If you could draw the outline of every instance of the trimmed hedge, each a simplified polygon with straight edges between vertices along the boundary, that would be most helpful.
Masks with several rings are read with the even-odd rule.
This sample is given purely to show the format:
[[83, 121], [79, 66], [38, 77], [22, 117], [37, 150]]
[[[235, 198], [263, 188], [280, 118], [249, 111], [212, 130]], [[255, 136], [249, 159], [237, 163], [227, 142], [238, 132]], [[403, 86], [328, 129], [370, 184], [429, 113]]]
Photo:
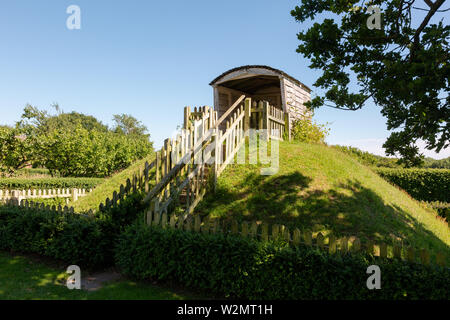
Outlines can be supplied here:
[[17, 189], [21, 190], [26, 189], [46, 189], [69, 188], [75, 188], [88, 189], [93, 188], [105, 180], [101, 178], [40, 178], [36, 179], [18, 178], [2, 178], [0, 181], [0, 189]]
[[444, 169], [402, 169], [378, 168], [375, 169], [378, 174], [388, 181], [396, 185], [404, 190], [414, 198], [418, 200], [429, 201], [435, 201], [450, 202], [450, 170]]
[[[281, 242], [265, 243], [239, 237], [219, 234], [204, 234], [171, 229], [151, 228], [137, 223], [130, 226], [120, 236], [115, 256], [116, 264], [124, 274], [140, 280], [159, 280], [172, 281], [189, 287], [208, 290], [226, 297], [252, 299], [450, 299], [450, 268], [431, 267], [395, 260], [380, 259], [372, 256], [351, 254], [342, 255], [338, 254], [332, 255], [314, 248], [303, 246], [292, 248]], [[377, 264], [381, 270], [381, 290], [369, 290], [365, 285], [369, 276], [366, 272], [368, 265]]]
[[29, 253], [34, 253], [54, 258], [63, 260], [68, 263], [75, 264], [88, 268], [107, 265], [107, 258], [104, 253], [108, 248], [109, 243], [107, 238], [102, 231], [99, 223], [92, 218], [82, 216], [73, 214], [61, 214], [51, 211], [19, 210], [18, 208], [2, 207], [0, 210], [0, 249]]
[[121, 232], [123, 232], [125, 227], [137, 219], [137, 208], [141, 207], [142, 194], [132, 194], [125, 199], [116, 207], [102, 212], [95, 216], [66, 213], [60, 213], [53, 211], [46, 211], [7, 206], [0, 206], [0, 250], [9, 250], [27, 253], [34, 253], [65, 261], [69, 264], [76, 264], [83, 268], [93, 269], [114, 265], [114, 247]]

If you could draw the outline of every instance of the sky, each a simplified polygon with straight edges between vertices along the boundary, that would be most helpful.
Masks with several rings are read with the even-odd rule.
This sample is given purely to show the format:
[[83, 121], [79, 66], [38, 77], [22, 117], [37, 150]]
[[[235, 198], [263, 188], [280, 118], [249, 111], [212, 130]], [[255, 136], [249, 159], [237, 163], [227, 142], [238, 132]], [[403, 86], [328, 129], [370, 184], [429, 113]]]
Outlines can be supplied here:
[[[156, 147], [161, 146], [165, 138], [170, 137], [183, 120], [183, 106], [213, 105], [213, 92], [210, 81], [228, 69], [249, 64], [268, 65], [284, 71], [313, 89], [313, 94], [321, 92], [312, 86], [321, 72], [307, 68], [310, 62], [295, 51], [299, 43], [296, 34], [311, 23], [300, 24], [289, 14], [299, 0], [239, 0], [216, 1], [212, 0], [170, 1], [105, 0], [16, 0], [0, 2], [0, 124], [12, 125], [19, 119], [26, 104], [52, 111], [51, 105], [57, 102], [64, 112], [74, 111], [95, 116], [105, 124], [112, 125], [113, 115], [125, 113], [133, 115], [147, 126]], [[331, 144], [351, 145], [376, 154], [384, 155], [382, 144], [390, 134], [386, 129], [386, 119], [381, 115], [377, 106], [370, 102], [361, 110], [352, 112], [323, 107], [315, 112], [315, 121], [328, 124], [331, 129], [327, 142]], [[65, 22], [70, 15], [66, 11], [70, 5], [77, 5], [81, 10], [81, 30], [69, 30]], [[428, 150], [424, 154], [438, 159], [450, 156], [450, 149], [437, 154]], [[423, 144], [418, 144], [424, 152]]]

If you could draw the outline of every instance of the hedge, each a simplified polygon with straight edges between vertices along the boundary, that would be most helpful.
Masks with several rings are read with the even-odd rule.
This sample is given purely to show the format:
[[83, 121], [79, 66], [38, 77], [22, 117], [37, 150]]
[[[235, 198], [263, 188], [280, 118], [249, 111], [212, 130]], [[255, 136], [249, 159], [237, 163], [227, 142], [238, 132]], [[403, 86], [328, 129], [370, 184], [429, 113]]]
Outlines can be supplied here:
[[439, 215], [447, 220], [447, 222], [450, 222], [450, 203], [444, 202], [435, 201], [431, 202], [423, 202], [421, 203], [425, 206], [433, 209], [436, 210]]
[[26, 189], [46, 189], [69, 188], [75, 188], [88, 189], [93, 188], [104, 181], [100, 178], [40, 178], [36, 179], [16, 178], [0, 178], [0, 189], [17, 189], [21, 190]]
[[[396, 260], [387, 260], [363, 254], [331, 254], [306, 246], [290, 247], [282, 242], [261, 242], [231, 235], [195, 233], [176, 229], [162, 229], [158, 227], [149, 227], [137, 223], [130, 226], [120, 236], [115, 256], [116, 264], [124, 274], [139, 280], [161, 280], [174, 282], [192, 288], [202, 289], [231, 298], [256, 299], [450, 299], [450, 269], [417, 264]], [[381, 270], [381, 290], [369, 290], [366, 286], [368, 265], [377, 264]]]
[[418, 200], [429, 201], [435, 201], [450, 202], [450, 170], [446, 169], [402, 169], [380, 168], [375, 169], [378, 174], [390, 182], [396, 185], [404, 190], [414, 198]]
[[137, 219], [136, 208], [141, 209], [142, 194], [132, 194], [125, 199], [116, 207], [102, 212], [95, 216], [31, 209], [25, 209], [20, 207], [0, 206], [0, 250], [9, 250], [27, 253], [34, 253], [65, 261], [69, 264], [76, 264], [83, 268], [95, 269], [114, 265], [114, 247], [120, 234], [125, 227]]

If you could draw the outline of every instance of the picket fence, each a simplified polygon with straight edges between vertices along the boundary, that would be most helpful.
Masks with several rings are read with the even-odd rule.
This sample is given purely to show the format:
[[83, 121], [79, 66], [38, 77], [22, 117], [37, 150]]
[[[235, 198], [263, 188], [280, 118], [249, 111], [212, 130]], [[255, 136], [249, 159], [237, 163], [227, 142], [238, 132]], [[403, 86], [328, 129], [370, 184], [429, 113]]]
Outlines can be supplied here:
[[84, 197], [93, 190], [91, 189], [88, 190], [84, 189], [73, 188], [71, 189], [39, 189], [17, 190], [0, 190], [0, 201], [4, 201], [12, 199], [16, 199], [19, 203], [23, 200], [32, 199], [45, 199], [64, 198], [68, 201], [70, 198], [73, 202], [78, 200], [79, 197]]
[[160, 226], [163, 228], [170, 228], [196, 232], [232, 234], [263, 241], [281, 239], [293, 246], [304, 245], [315, 247], [328, 252], [331, 254], [338, 253], [344, 254], [351, 253], [366, 252], [374, 256], [387, 259], [399, 259], [413, 263], [419, 263], [425, 265], [434, 265], [446, 267], [445, 257], [442, 253], [438, 253], [433, 257], [427, 249], [417, 249], [410, 246], [405, 246], [399, 242], [392, 245], [370, 241], [362, 244], [359, 238], [351, 236], [336, 238], [333, 234], [326, 236], [319, 232], [315, 234], [310, 231], [301, 231], [297, 228], [291, 231], [283, 225], [261, 223], [253, 222], [243, 222], [239, 223], [236, 221], [227, 222], [211, 218], [207, 216], [203, 218], [199, 215], [178, 216], [174, 214], [170, 215], [163, 213], [162, 215], [156, 214], [151, 214], [146, 216], [146, 224], [150, 226]]
[[[11, 198], [3, 202], [7, 206], [19, 207], [28, 210], [28, 209], [39, 210], [48, 212], [69, 213], [75, 214], [74, 209], [75, 208], [71, 207], [58, 205], [58, 206], [54, 205], [50, 206], [43, 203], [35, 202], [24, 199], [20, 201], [16, 198]], [[93, 211], [91, 210], [86, 214], [81, 215], [88, 216], [93, 216]]]

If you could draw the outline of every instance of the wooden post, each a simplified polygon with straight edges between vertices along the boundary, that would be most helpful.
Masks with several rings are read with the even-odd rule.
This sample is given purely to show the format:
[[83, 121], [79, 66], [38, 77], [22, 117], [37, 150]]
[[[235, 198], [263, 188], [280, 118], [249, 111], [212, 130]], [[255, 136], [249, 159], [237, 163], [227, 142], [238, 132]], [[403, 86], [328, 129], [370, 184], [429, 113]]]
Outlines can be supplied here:
[[190, 124], [190, 116], [191, 110], [190, 112], [190, 107], [186, 106], [184, 109], [184, 123], [183, 128], [187, 130], [188, 128], [189, 130]]
[[211, 143], [214, 148], [211, 152], [211, 156], [214, 160], [214, 162], [212, 166], [211, 166], [213, 171], [212, 174], [214, 187], [213, 191], [216, 192], [217, 181], [218, 175], [218, 167], [219, 169], [218, 162], [218, 158], [219, 150], [218, 145], [219, 137], [216, 129], [212, 129], [214, 130], [211, 137]]
[[292, 140], [291, 139], [291, 130], [290, 119], [290, 115], [289, 113], [285, 113], [285, 131], [288, 138], [288, 141]]
[[145, 163], [144, 178], [144, 189], [145, 193], [148, 193], [149, 191], [149, 166], [148, 162]]
[[295, 230], [294, 228], [293, 235], [293, 244], [295, 245], [299, 245], [301, 242], [301, 234], [299, 229], [297, 227]]
[[312, 235], [311, 231], [305, 231], [303, 235], [304, 237], [304, 241], [306, 245], [311, 246], [312, 246]]
[[269, 103], [266, 101], [264, 101], [263, 104], [263, 113], [262, 111], [263, 119], [263, 125], [262, 129], [263, 129], [267, 130], [265, 132], [266, 141], [268, 141], [270, 136], [269, 129]]
[[159, 150], [156, 154], [156, 161], [155, 165], [156, 173], [156, 185], [160, 180], [160, 173], [161, 157], [161, 153]]
[[251, 98], [246, 98], [245, 100], [244, 119], [244, 134], [250, 129], [250, 125], [251, 109]]
[[333, 234], [329, 236], [329, 241], [328, 245], [329, 253], [331, 253], [332, 254], [336, 252], [336, 238]]
[[72, 190], [72, 201], [74, 202], [78, 200], [78, 189], [74, 188]]
[[264, 222], [261, 226], [261, 240], [266, 241], [268, 241], [269, 237], [268, 230], [268, 225], [265, 223]]

